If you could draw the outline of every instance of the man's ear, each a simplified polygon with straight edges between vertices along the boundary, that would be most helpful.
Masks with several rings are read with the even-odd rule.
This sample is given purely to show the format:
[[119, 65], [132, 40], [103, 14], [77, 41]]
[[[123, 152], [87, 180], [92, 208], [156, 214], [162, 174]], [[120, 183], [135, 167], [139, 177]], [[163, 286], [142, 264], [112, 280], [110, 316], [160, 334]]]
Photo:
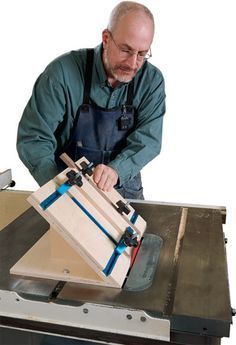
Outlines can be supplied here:
[[108, 43], [109, 33], [107, 29], [103, 30], [102, 34], [102, 38], [103, 48], [107, 48], [106, 47]]

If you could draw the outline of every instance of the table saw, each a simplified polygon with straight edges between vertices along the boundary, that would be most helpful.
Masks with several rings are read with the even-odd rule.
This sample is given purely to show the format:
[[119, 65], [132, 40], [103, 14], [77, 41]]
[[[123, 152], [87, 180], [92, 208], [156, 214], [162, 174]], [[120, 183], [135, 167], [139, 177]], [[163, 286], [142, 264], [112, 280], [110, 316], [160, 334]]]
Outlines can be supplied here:
[[[1, 228], [0, 235], [0, 324], [3, 328], [22, 330], [35, 334], [39, 333], [119, 344], [220, 344], [222, 337], [228, 337], [232, 320], [232, 312], [230, 301], [224, 233], [222, 227], [226, 217], [226, 211], [224, 207], [184, 205], [132, 200], [131, 204], [135, 209], [147, 222], [147, 228], [144, 238], [143, 251], [139, 251], [133, 266], [136, 271], [136, 276], [127, 279], [122, 289], [46, 279], [33, 279], [9, 275], [9, 270], [36, 241], [43, 236], [50, 226], [33, 208], [28, 206], [25, 200], [28, 192], [14, 191], [0, 191]], [[155, 244], [152, 250], [156, 255], [145, 257], [145, 246], [149, 247]], [[180, 233], [183, 220], [185, 222], [184, 233]], [[155, 238], [160, 238], [159, 243]]]

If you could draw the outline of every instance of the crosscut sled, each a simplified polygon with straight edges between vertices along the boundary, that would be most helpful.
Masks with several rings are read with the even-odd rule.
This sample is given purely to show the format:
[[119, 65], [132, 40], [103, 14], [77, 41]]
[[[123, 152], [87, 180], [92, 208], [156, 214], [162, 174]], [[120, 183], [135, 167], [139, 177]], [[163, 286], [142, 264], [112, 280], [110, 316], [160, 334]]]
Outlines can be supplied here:
[[65, 153], [61, 157], [68, 167], [55, 177], [29, 196], [28, 201], [50, 225], [49, 229], [35, 244], [9, 271], [14, 274], [33, 277], [100, 285], [121, 288], [131, 267], [146, 228], [146, 222], [122, 196], [113, 188], [111, 192], [104, 192], [97, 187], [93, 180], [93, 165], [84, 157], [74, 163]]

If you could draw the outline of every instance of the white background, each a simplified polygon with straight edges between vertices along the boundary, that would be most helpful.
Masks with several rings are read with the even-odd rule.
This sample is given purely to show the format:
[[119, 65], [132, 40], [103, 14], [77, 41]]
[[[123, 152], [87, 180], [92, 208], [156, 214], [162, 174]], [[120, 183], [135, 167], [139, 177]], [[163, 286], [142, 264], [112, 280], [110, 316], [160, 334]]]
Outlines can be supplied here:
[[[236, 247], [236, 224], [235, 151], [236, 147], [235, 130], [236, 103], [235, 98], [236, 68], [235, 38], [236, 28], [236, 0], [142, 0], [151, 9], [156, 19], [156, 36], [152, 47], [153, 55], [151, 62], [161, 69], [166, 79], [167, 109], [164, 125], [163, 147], [160, 155], [143, 170], [143, 181], [146, 200], [212, 205], [227, 206], [227, 222], [224, 228], [228, 241], [227, 248], [228, 264], [232, 306], [236, 308], [236, 273], [234, 268]], [[17, 126], [36, 79], [50, 61], [59, 55], [70, 50], [85, 47], [93, 47], [101, 42], [101, 32], [106, 26], [110, 11], [118, 1], [106, 0], [95, 1], [63, 0], [43, 0], [39, 1], [25, 0], [9, 0], [1, 3], [0, 12], [1, 53], [0, 58], [0, 92], [1, 98], [0, 147], [1, 153], [0, 172], [12, 167], [13, 177], [17, 184], [15, 189], [35, 190], [37, 185], [17, 156], [15, 145]], [[232, 326], [230, 339], [223, 339], [222, 344], [236, 344], [236, 326]]]

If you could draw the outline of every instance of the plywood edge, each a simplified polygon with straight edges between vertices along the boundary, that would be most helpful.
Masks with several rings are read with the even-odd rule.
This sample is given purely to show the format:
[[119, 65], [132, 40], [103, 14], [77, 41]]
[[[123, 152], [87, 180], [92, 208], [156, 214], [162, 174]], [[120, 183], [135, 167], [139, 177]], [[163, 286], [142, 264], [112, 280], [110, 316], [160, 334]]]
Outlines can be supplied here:
[[[52, 257], [50, 245], [51, 247], [50, 231], [47, 231], [36, 243], [10, 270], [11, 274], [30, 277], [56, 280], [87, 284], [120, 288], [120, 285], [108, 279], [105, 279], [101, 277], [94, 271], [90, 265], [88, 265], [80, 255], [72, 249], [70, 249], [71, 253], [71, 258], [68, 256], [64, 257], [64, 250], [61, 251], [61, 257]], [[66, 242], [64, 245], [67, 246]]]

